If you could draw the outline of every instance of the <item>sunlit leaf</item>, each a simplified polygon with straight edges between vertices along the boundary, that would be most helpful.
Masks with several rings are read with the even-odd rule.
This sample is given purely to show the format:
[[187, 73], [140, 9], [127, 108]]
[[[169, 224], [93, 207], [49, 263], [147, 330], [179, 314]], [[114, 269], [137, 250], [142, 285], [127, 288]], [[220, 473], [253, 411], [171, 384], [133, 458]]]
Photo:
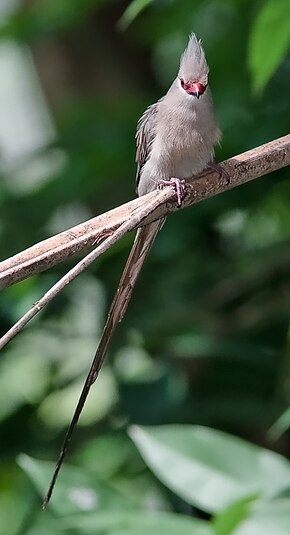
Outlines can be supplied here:
[[[34, 518], [30, 520], [29, 525], [30, 523], [29, 529], [26, 533], [29, 535], [66, 535], [65, 526], [64, 526], [61, 518], [53, 516], [49, 510], [43, 512], [38, 503], [34, 508], [35, 513]], [[27, 514], [27, 518], [30, 518]], [[27, 521], [25, 518], [25, 523]]]
[[[64, 388], [51, 393], [44, 400], [40, 406], [39, 411], [39, 415], [46, 425], [53, 427], [61, 427], [66, 425], [70, 422], [72, 414], [81, 392], [84, 380], [82, 379], [76, 381]], [[105, 417], [112, 408], [117, 398], [116, 388], [113, 375], [109, 368], [104, 368], [101, 373], [98, 382], [97, 387], [92, 389], [84, 407], [79, 424], [82, 425], [88, 425], [100, 420]]]
[[290, 5], [289, 0], [268, 0], [261, 8], [254, 22], [250, 39], [249, 54], [249, 65], [251, 72], [254, 90], [258, 93], [262, 91], [287, 53], [290, 43]]
[[127, 28], [135, 19], [141, 12], [143, 10], [151, 3], [154, 1], [152, 0], [133, 0], [126, 9], [119, 21], [118, 23], [118, 27], [122, 30], [126, 30]]
[[104, 513], [80, 515], [76, 515], [71, 519], [65, 520], [65, 525], [81, 533], [92, 534], [121, 535], [157, 535], [213, 535], [212, 529], [206, 522], [179, 515], [150, 512], [143, 513], [136, 512], [132, 513], [111, 511], [110, 513]]
[[[101, 511], [113, 509], [127, 510], [133, 507], [132, 504], [104, 483], [99, 483], [93, 475], [78, 467], [66, 464], [63, 467], [56, 484], [50, 504], [50, 509], [62, 515], [84, 511]], [[43, 499], [53, 472], [54, 467], [53, 463], [34, 459], [26, 455], [22, 454], [18, 458], [18, 463], [30, 478], [39, 494], [41, 499]]]
[[103, 435], [89, 441], [84, 444], [74, 457], [79, 464], [91, 470], [101, 479], [107, 479], [109, 478], [119, 471], [126, 461], [132, 457], [132, 450], [134, 447], [129, 438], [121, 433], [113, 434], [107, 435]]
[[36, 349], [37, 343], [37, 335], [33, 336], [28, 333], [18, 339], [7, 351], [5, 357], [1, 362], [0, 367], [0, 420], [6, 418], [23, 405], [36, 403], [41, 399], [45, 392], [49, 383], [49, 363], [43, 356], [41, 352], [41, 344], [45, 344], [48, 340], [44, 332], [40, 339], [39, 354]]
[[290, 407], [288, 407], [277, 420], [270, 428], [268, 433], [269, 437], [273, 440], [278, 440], [283, 433], [285, 433], [290, 426]]
[[261, 504], [254, 504], [251, 513], [248, 518], [241, 523], [239, 527], [232, 531], [232, 535], [289, 535], [290, 519], [290, 499], [280, 499], [269, 503]]
[[[0, 533], [4, 535], [14, 535], [20, 532], [23, 523], [30, 513], [35, 502], [35, 495], [30, 483], [20, 469], [12, 462], [5, 460], [5, 462], [0, 464]], [[26, 499], [22, 499], [24, 495]]]
[[208, 512], [220, 511], [235, 501], [258, 494], [264, 497], [273, 496], [290, 485], [290, 463], [281, 456], [270, 451], [258, 447], [237, 438], [215, 430], [199, 426], [171, 426], [156, 427], [131, 427], [130, 434], [149, 467], [162, 482], [178, 495], [188, 502]]
[[216, 535], [230, 535], [237, 526], [247, 517], [252, 505], [253, 498], [247, 498], [232, 504], [218, 515], [214, 518], [213, 523]]

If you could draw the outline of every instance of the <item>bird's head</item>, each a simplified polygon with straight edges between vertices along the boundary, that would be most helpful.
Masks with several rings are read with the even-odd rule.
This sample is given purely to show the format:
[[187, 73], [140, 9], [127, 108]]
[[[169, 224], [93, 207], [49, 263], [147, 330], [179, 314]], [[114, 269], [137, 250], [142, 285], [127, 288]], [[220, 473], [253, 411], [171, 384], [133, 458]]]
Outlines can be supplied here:
[[186, 48], [182, 55], [180, 62], [180, 66], [178, 75], [180, 86], [186, 93], [199, 99], [201, 95], [205, 92], [208, 82], [208, 75], [209, 69], [205, 57], [204, 51], [200, 42], [193, 33], [190, 37]]

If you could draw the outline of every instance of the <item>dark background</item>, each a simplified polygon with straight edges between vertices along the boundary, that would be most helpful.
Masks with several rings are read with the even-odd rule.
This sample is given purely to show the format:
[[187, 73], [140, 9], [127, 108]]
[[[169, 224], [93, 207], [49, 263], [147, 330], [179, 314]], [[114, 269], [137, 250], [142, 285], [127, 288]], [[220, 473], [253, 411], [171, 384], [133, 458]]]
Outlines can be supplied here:
[[[134, 137], [137, 121], [146, 107], [164, 94], [176, 75], [180, 55], [192, 30], [202, 39], [210, 69], [210, 82], [216, 112], [223, 136], [216, 156], [220, 161], [288, 133], [290, 121], [290, 58], [288, 54], [290, 9], [289, 2], [163, 0], [142, 2], [87, 0], [49, 0], [0, 5], [0, 67], [2, 80], [0, 94], [0, 250], [1, 260], [41, 240], [135, 197]], [[290, 182], [287, 168], [169, 217], [149, 256], [124, 319], [113, 340], [106, 365], [92, 393], [70, 447], [67, 463], [74, 463], [84, 470], [95, 470], [96, 476], [125, 496], [137, 497], [140, 508], [150, 508], [144, 498], [150, 496], [155, 508], [189, 514], [189, 506], [160, 485], [147, 470], [126, 432], [127, 425], [198, 424], [219, 429], [289, 456], [289, 356]], [[71, 284], [1, 353], [0, 368], [0, 523], [6, 535], [22, 533], [51, 534], [48, 514], [41, 528], [33, 528], [39, 502], [32, 484], [19, 466], [19, 454], [54, 461], [103, 325], [104, 319], [134, 236], [128, 235]], [[3, 291], [0, 296], [0, 333], [4, 333], [32, 303], [75, 263], [75, 259]], [[48, 469], [43, 485], [49, 480]]]

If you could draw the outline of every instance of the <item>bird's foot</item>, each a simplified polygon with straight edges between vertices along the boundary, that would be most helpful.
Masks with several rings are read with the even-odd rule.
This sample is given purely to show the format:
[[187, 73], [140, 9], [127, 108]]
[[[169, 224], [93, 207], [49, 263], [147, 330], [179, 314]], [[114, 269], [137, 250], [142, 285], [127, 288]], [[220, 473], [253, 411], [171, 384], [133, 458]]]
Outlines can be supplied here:
[[175, 178], [171, 178], [168, 180], [161, 180], [158, 185], [161, 189], [164, 186], [173, 186], [176, 192], [177, 203], [179, 207], [180, 206], [181, 206], [183, 200], [186, 192], [185, 184], [185, 180], [183, 179]]
[[207, 169], [213, 171], [214, 171], [219, 174], [219, 179], [224, 178], [225, 180], [226, 185], [229, 185], [231, 180], [230, 176], [221, 163], [213, 162], [209, 164], [208, 163]]

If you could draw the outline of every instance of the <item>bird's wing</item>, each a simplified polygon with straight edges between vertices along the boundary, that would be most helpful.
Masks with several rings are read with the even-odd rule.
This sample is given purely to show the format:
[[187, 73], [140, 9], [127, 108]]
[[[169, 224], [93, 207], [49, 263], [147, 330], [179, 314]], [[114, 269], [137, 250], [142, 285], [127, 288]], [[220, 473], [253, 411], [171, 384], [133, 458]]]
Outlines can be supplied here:
[[137, 125], [136, 138], [136, 160], [137, 166], [136, 179], [137, 187], [140, 180], [140, 176], [142, 168], [148, 159], [151, 151], [152, 144], [154, 140], [156, 135], [157, 115], [158, 109], [158, 105], [160, 101], [159, 101], [148, 107], [144, 113], [139, 120]]

